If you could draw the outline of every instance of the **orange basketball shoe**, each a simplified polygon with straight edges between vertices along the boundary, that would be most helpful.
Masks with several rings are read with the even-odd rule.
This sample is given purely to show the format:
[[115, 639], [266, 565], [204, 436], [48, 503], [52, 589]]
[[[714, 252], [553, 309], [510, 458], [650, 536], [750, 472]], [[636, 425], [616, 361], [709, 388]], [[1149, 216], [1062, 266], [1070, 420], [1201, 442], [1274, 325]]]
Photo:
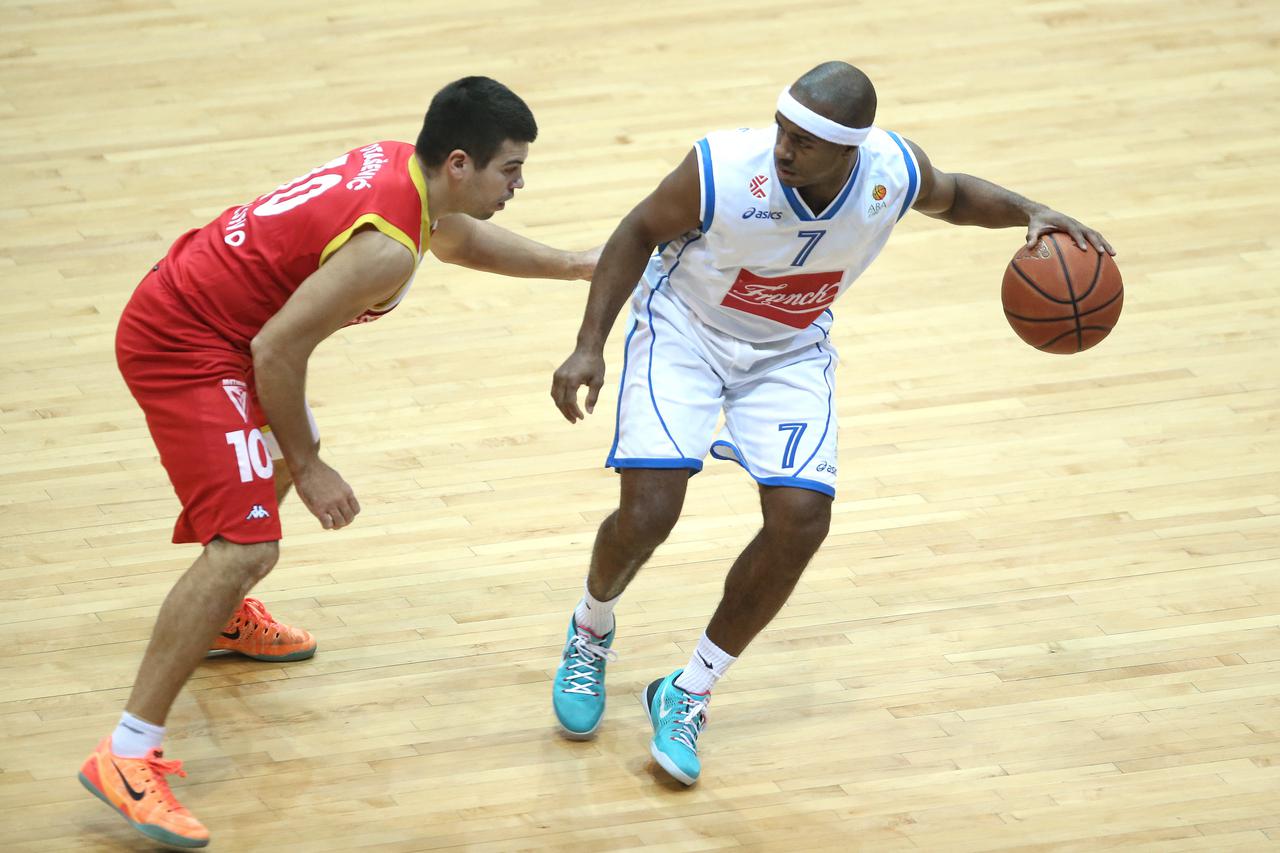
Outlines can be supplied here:
[[317, 643], [309, 632], [280, 623], [273, 618], [260, 601], [254, 598], [245, 598], [237, 611], [214, 640], [211, 652], [234, 652], [257, 660], [278, 662], [308, 659], [315, 654]]
[[114, 755], [111, 751], [111, 736], [106, 736], [80, 768], [79, 779], [89, 791], [120, 813], [134, 828], [154, 841], [173, 846], [188, 848], [205, 847], [209, 842], [209, 831], [179, 803], [164, 778], [171, 773], [186, 777], [179, 761], [164, 761], [160, 749], [152, 749], [145, 758], [127, 758]]

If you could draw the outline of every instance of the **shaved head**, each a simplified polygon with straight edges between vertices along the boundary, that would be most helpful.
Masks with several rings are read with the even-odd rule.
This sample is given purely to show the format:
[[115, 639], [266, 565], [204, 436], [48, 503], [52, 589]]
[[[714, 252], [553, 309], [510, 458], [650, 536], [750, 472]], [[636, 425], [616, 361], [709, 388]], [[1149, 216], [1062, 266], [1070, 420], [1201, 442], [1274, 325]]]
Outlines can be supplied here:
[[844, 126], [858, 128], [870, 126], [874, 121], [877, 103], [875, 90], [869, 78], [859, 69], [845, 62], [833, 61], [820, 64], [800, 77], [790, 88], [791, 95], [810, 109]]

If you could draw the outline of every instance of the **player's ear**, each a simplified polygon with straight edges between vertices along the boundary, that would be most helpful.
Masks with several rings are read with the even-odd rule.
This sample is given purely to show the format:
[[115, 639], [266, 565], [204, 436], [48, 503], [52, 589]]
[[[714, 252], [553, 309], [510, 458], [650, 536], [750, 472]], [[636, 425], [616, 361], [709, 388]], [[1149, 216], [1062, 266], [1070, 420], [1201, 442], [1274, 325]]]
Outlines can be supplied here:
[[463, 149], [455, 149], [447, 155], [444, 166], [451, 176], [458, 179], [462, 179], [471, 169], [472, 165], [472, 161], [469, 155]]

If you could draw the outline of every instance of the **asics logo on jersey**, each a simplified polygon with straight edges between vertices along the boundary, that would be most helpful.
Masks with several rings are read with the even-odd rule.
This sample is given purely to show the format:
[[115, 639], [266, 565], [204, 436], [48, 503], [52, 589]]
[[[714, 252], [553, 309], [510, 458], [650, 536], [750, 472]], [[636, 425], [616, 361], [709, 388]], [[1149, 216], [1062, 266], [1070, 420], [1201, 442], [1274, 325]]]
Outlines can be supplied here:
[[819, 463], [816, 467], [815, 471], [820, 473], [824, 472], [828, 472], [834, 475], [838, 472], [836, 466], [824, 461]]
[[741, 218], [744, 220], [752, 219], [769, 220], [781, 220], [783, 216], [782, 212], [771, 211], [763, 209], [758, 210], [753, 207], [744, 211]]
[[252, 520], [270, 518], [270, 514], [262, 505], [254, 505], [246, 516], [246, 520]]
[[766, 194], [765, 185], [768, 181], [767, 177], [763, 175], [756, 175], [750, 181], [748, 185], [749, 190], [754, 197], [761, 199], [765, 198]]

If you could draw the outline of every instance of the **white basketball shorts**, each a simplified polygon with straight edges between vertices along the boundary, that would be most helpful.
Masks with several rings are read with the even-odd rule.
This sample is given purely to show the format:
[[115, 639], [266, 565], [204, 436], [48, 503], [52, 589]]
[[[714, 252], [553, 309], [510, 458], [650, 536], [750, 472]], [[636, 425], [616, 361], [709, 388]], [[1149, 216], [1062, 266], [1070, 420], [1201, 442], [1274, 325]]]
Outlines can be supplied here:
[[[635, 290], [620, 383], [615, 439], [605, 466], [616, 468], [684, 468], [700, 472], [706, 455], [738, 462], [760, 485], [804, 488], [833, 496], [837, 470], [837, 421], [834, 409], [834, 373], [839, 357], [829, 338], [830, 312], [786, 342], [755, 344], [729, 336], [703, 323], [671, 290], [665, 277], [655, 286], [643, 278]], [[716, 430], [722, 410], [725, 425], [717, 438]]]

